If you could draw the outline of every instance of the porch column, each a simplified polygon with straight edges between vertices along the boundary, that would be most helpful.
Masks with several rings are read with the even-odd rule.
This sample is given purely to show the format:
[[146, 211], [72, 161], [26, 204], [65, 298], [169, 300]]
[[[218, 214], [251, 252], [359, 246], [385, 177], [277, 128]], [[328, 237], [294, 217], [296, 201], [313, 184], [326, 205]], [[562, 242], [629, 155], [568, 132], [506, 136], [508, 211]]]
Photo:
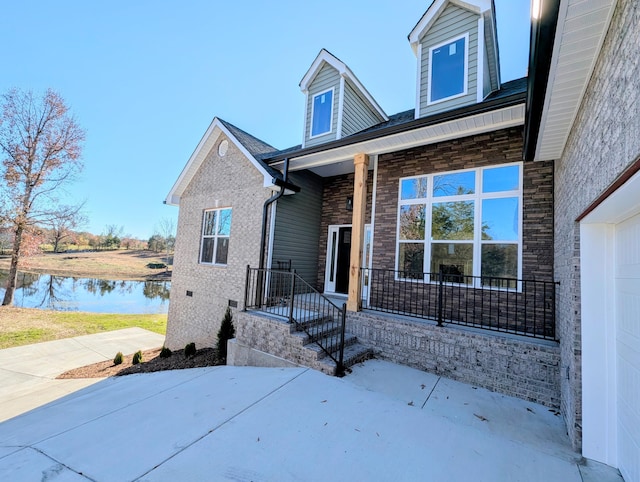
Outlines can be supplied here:
[[349, 282], [347, 308], [350, 311], [359, 311], [361, 304], [361, 285], [359, 280], [360, 268], [363, 251], [365, 218], [367, 194], [367, 183], [369, 156], [363, 153], [354, 156], [354, 165], [355, 169], [353, 199], [352, 224]]

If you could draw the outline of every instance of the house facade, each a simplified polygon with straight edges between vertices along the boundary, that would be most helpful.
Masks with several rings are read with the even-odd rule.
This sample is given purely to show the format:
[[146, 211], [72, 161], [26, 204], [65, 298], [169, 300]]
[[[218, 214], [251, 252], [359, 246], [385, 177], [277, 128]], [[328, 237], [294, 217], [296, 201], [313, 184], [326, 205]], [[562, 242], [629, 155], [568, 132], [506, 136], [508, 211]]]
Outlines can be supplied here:
[[[638, 235], [634, 185], [639, 157], [636, 67], [638, 11], [633, 1], [581, 2], [588, 15], [564, 0], [545, 0], [533, 22], [529, 78], [501, 83], [493, 1], [434, 0], [408, 36], [416, 58], [415, 107], [389, 116], [344, 62], [322, 49], [300, 82], [305, 108], [301, 145], [284, 150], [277, 149], [216, 117], [166, 200], [180, 208], [166, 346], [179, 349], [189, 342], [212, 346], [226, 306], [233, 308], [236, 338], [229, 346], [229, 363], [286, 366], [299, 363], [331, 373], [361, 356], [377, 356], [543, 404], [562, 413], [576, 448], [582, 445], [586, 456], [620, 467], [638, 453], [636, 434], [620, 442], [622, 418], [613, 419], [608, 408], [619, 400], [624, 421], [637, 422], [637, 368], [630, 367], [621, 383], [612, 352], [616, 312], [602, 309], [617, 304], [615, 276], [631, 276], [622, 267], [634, 265], [632, 252], [621, 258], [615, 247], [605, 259], [593, 253]], [[571, 54], [584, 40], [571, 44], [571, 29], [588, 19], [596, 34], [579, 77], [561, 75], [571, 67]], [[621, 352], [637, 354], [638, 307], [631, 305]], [[629, 206], [621, 211], [607, 201], [590, 208], [605, 192], [628, 186], [621, 197]], [[602, 436], [628, 455], [603, 456]], [[604, 395], [597, 385], [602, 382], [625, 393]], [[340, 359], [333, 358], [336, 340], [341, 340]], [[574, 106], [567, 118], [562, 107], [570, 100]], [[617, 272], [611, 268], [619, 258], [626, 260]], [[575, 95], [563, 100], [568, 83]], [[609, 324], [598, 323], [599, 316], [612, 318]], [[625, 55], [612, 55], [621, 44]], [[608, 297], [602, 306], [596, 294]]]
[[527, 120], [526, 159], [533, 161], [553, 159], [555, 184], [554, 261], [555, 277], [560, 283], [558, 291], [557, 324], [561, 353], [560, 379], [562, 410], [570, 437], [586, 457], [618, 467], [627, 482], [640, 480], [640, 172], [640, 10], [637, 1], [584, 2], [579, 7], [569, 2], [544, 0], [534, 23], [530, 72], [532, 83], [530, 89], [532, 110]]

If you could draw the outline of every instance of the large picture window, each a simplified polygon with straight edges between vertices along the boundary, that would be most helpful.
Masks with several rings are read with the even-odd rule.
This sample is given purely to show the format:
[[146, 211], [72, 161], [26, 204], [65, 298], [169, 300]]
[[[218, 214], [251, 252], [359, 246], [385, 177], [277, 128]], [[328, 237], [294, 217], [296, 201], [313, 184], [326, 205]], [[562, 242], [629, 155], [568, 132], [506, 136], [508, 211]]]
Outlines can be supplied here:
[[468, 34], [434, 47], [429, 50], [429, 76], [428, 103], [434, 103], [466, 94], [467, 90], [467, 62]]
[[331, 89], [313, 96], [312, 105], [311, 137], [313, 137], [325, 134], [330, 133], [332, 128], [333, 112], [333, 89]]
[[426, 273], [431, 273], [429, 280], [436, 281], [441, 270], [448, 281], [473, 284], [473, 276], [510, 278], [516, 279], [521, 277], [521, 216], [522, 192], [521, 163], [413, 177], [400, 179], [398, 215], [397, 266], [400, 278], [423, 279]]
[[232, 208], [205, 210], [203, 218], [202, 238], [201, 249], [200, 262], [204, 264], [226, 265], [227, 263], [232, 214]]

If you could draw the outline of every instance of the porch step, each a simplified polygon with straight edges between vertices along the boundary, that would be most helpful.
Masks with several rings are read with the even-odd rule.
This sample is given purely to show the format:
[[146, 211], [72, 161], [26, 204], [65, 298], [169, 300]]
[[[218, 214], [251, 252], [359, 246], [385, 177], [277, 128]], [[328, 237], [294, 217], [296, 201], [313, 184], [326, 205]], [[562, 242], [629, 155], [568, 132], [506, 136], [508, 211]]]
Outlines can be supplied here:
[[[356, 364], [368, 359], [373, 358], [374, 354], [371, 348], [367, 347], [356, 341], [348, 346], [345, 346], [343, 357], [343, 365], [346, 370], [349, 371], [348, 369]], [[336, 363], [332, 359], [326, 356], [319, 361], [319, 369], [324, 373], [331, 375], [338, 375]]]

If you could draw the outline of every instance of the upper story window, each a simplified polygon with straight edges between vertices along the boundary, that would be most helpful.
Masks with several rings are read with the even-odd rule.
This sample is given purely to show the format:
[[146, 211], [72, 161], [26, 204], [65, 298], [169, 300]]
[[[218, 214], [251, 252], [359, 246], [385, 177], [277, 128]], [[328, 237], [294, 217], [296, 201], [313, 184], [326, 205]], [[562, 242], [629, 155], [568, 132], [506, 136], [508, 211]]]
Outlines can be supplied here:
[[433, 47], [429, 49], [429, 77], [428, 104], [435, 103], [463, 95], [467, 94], [467, 79], [468, 49], [469, 37], [468, 33], [462, 36]]
[[200, 262], [204, 264], [225, 265], [227, 264], [232, 213], [232, 208], [226, 208], [222, 209], [204, 210]]
[[321, 135], [329, 133], [332, 129], [333, 109], [333, 88], [313, 96], [312, 103], [312, 110], [311, 137], [315, 137]]
[[397, 264], [400, 278], [421, 279], [427, 281], [436, 281], [441, 270], [448, 281], [470, 284], [477, 284], [473, 277], [482, 277], [481, 284], [494, 285], [494, 277], [513, 279], [507, 286], [515, 288], [515, 281], [521, 273], [521, 222], [522, 188], [521, 163], [421, 176], [400, 179], [398, 215]]

